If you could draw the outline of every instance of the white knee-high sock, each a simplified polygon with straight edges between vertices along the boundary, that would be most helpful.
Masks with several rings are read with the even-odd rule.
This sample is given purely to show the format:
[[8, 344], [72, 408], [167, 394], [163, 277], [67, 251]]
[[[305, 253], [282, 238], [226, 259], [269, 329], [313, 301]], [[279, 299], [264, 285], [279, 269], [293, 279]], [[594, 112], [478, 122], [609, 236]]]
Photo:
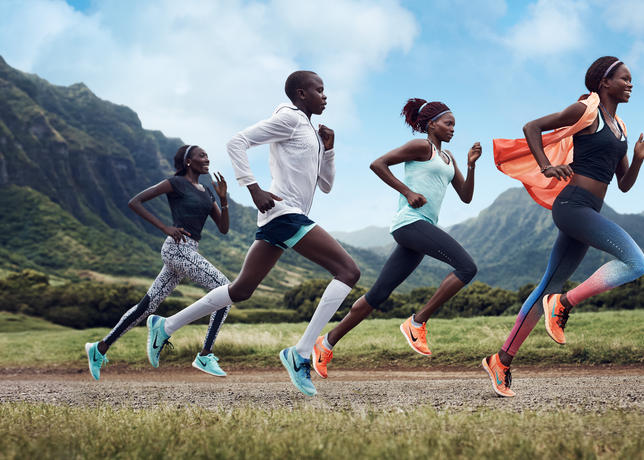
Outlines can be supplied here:
[[312, 318], [299, 342], [296, 344], [296, 351], [304, 358], [309, 359], [313, 349], [314, 343], [324, 327], [328, 323], [351, 290], [353, 288], [334, 278], [329, 284], [325, 290], [315, 311]]
[[228, 285], [222, 285], [212, 290], [203, 297], [174, 315], [166, 318], [164, 329], [167, 335], [171, 335], [177, 330], [186, 325], [204, 316], [210, 315], [213, 312], [230, 305], [232, 302], [228, 292]]

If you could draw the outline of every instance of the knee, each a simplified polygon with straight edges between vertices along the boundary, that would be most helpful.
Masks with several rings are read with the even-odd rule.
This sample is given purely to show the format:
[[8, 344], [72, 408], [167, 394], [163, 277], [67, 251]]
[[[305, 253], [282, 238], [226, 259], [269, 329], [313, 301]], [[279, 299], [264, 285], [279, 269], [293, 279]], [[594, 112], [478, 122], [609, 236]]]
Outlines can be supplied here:
[[458, 278], [465, 284], [468, 284], [476, 275], [478, 271], [476, 264], [473, 261], [458, 269], [457, 274]]
[[352, 259], [351, 262], [346, 264], [335, 276], [339, 280], [351, 287], [355, 286], [360, 278], [361, 274], [360, 270]]
[[229, 295], [233, 303], [240, 302], [249, 299], [252, 295], [255, 289], [247, 286], [239, 286], [234, 283], [229, 286]]

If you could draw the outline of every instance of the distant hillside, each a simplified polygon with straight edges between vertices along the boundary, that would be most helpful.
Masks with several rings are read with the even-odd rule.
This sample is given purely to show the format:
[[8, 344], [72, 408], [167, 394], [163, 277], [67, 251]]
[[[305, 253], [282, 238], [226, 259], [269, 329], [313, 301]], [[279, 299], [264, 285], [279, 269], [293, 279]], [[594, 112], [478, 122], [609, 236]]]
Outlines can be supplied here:
[[368, 249], [372, 248], [376, 248], [384, 246], [390, 246], [394, 241], [389, 232], [389, 228], [386, 227], [369, 226], [363, 229], [351, 232], [341, 231], [334, 231], [330, 232], [336, 239], [342, 242], [356, 247]]

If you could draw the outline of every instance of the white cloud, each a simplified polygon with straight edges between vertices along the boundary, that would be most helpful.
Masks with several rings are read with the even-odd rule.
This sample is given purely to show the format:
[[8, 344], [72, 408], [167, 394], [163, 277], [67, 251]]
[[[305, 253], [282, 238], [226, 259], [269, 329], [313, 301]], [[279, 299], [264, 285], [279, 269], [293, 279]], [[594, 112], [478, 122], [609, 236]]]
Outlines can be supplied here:
[[527, 8], [528, 14], [525, 18], [512, 27], [502, 41], [510, 49], [521, 59], [540, 58], [557, 55], [582, 48], [587, 42], [587, 32], [584, 26], [584, 17], [587, 7], [583, 2], [570, 0], [539, 0]]
[[325, 81], [330, 105], [325, 118], [331, 123], [350, 125], [357, 119], [353, 95], [364, 83], [369, 73], [382, 67], [389, 54], [395, 50], [408, 51], [418, 33], [418, 27], [412, 15], [396, 1], [336, 0], [320, 3], [277, 0], [264, 2], [232, 1], [205, 2], [197, 0], [178, 2], [172, 0], [128, 2], [124, 1], [96, 2], [89, 15], [80, 13], [61, 0], [35, 0], [27, 3], [15, 2], [4, 3], [0, 8], [0, 52], [10, 65], [42, 76], [59, 85], [83, 81], [100, 97], [132, 107], [139, 114], [146, 128], [161, 129], [166, 134], [207, 145], [215, 155], [221, 155], [224, 141], [237, 130], [269, 114], [275, 105], [284, 100], [283, 83], [289, 72], [304, 67], [318, 71]]
[[637, 37], [644, 38], [644, 26], [641, 19], [644, 18], [644, 3], [640, 0], [613, 0], [612, 2], [604, 4], [605, 8], [604, 12], [606, 19], [606, 24], [615, 30], [621, 32], [625, 30]]

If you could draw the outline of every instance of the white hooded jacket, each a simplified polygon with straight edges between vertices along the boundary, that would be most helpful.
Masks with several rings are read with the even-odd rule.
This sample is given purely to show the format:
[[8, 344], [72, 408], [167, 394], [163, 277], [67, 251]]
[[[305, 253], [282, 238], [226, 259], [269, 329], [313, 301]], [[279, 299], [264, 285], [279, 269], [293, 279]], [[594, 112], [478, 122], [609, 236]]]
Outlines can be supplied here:
[[329, 193], [332, 187], [335, 175], [334, 150], [325, 151], [323, 141], [305, 113], [291, 104], [280, 104], [271, 117], [245, 129], [234, 136], [227, 144], [227, 150], [231, 159], [237, 181], [243, 187], [257, 182], [251, 171], [246, 150], [251, 147], [262, 144], [270, 144], [269, 164], [272, 180], [269, 191], [283, 200], [275, 202], [275, 207], [264, 213], [258, 212], [257, 225], [261, 227], [278, 216], [294, 213], [309, 215], [316, 186], [325, 193]]

